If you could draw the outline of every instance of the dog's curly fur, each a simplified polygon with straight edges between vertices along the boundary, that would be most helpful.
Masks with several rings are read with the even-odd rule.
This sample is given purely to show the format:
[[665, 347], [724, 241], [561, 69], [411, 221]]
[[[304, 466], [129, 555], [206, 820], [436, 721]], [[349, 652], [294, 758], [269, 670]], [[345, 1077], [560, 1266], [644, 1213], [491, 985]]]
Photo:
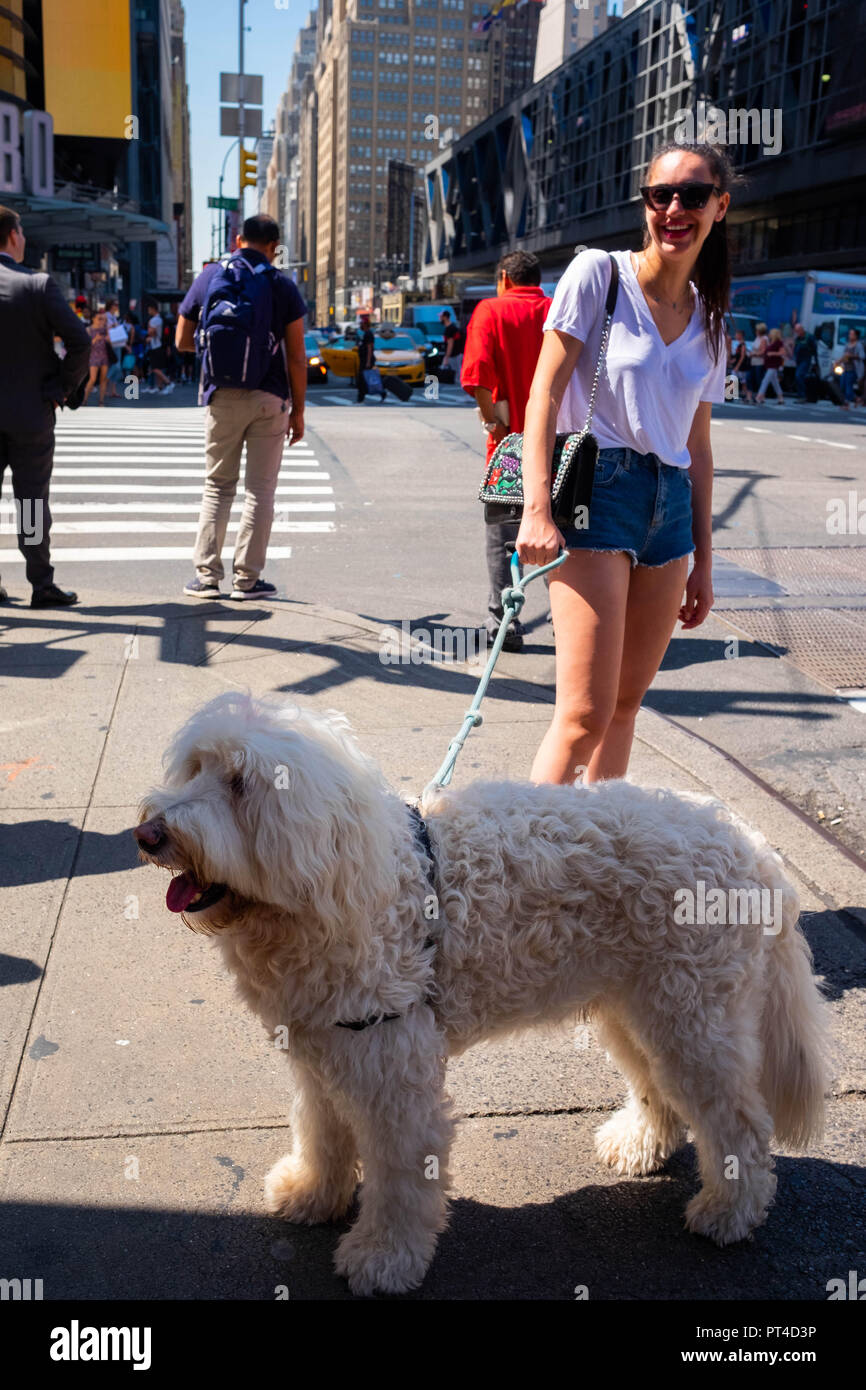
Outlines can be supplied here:
[[[356, 1293], [406, 1291], [422, 1282], [445, 1222], [452, 1120], [444, 1089], [446, 1059], [479, 1041], [533, 1024], [586, 1016], [628, 1080], [629, 1100], [596, 1134], [597, 1155], [623, 1176], [652, 1173], [683, 1143], [688, 1125], [697, 1141], [702, 1187], [686, 1208], [687, 1227], [722, 1244], [740, 1240], [764, 1221], [775, 1190], [770, 1138], [799, 1148], [822, 1129], [825, 1080], [825, 1012], [798, 919], [797, 895], [767, 843], [716, 802], [614, 781], [584, 788], [490, 782], [428, 796], [422, 806], [435, 854], [438, 916], [431, 919], [429, 863], [417, 844], [407, 809], [349, 735], [345, 721], [230, 692], [192, 716], [168, 750], [166, 785], [145, 798], [137, 833], [144, 857], [213, 890], [183, 915], [192, 928], [215, 935], [243, 996], [272, 1036], [282, 1028], [297, 1088], [292, 1115], [293, 1149], [266, 1176], [268, 1208], [293, 1222], [321, 1222], [345, 1215], [363, 1173], [359, 1219], [338, 1244], [336, 1266]], [[683, 925], [675, 919], [675, 894], [700, 880], [710, 888], [780, 891], [783, 908], [780, 929], [773, 935], [755, 924]], [[356, 1031], [335, 1025], [390, 1013], [400, 1017]]]

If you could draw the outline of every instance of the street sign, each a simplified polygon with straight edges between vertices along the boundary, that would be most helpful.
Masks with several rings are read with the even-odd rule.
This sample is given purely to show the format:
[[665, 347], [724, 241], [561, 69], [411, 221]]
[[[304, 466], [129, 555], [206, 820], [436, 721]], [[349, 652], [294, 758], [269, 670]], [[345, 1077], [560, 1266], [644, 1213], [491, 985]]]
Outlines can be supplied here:
[[226, 73], [220, 73], [220, 103], [233, 103], [242, 102], [246, 105], [259, 106], [263, 105], [263, 75]]
[[236, 211], [238, 208], [238, 198], [209, 196], [207, 201], [209, 208], [221, 209], [227, 211]]
[[[220, 110], [220, 135], [236, 137], [241, 135], [239, 124], [239, 107], [223, 106]], [[244, 137], [257, 138], [262, 135], [262, 110], [252, 107], [244, 106]]]

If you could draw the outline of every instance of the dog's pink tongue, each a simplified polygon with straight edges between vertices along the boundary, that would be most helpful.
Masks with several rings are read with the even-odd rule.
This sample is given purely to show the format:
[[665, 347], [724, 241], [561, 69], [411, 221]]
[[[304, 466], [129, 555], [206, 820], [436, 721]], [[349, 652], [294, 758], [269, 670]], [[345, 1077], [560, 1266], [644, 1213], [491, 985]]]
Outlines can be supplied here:
[[169, 910], [178, 913], [183, 911], [188, 907], [192, 900], [202, 889], [190, 874], [184, 872], [172, 879], [166, 894], [166, 904]]

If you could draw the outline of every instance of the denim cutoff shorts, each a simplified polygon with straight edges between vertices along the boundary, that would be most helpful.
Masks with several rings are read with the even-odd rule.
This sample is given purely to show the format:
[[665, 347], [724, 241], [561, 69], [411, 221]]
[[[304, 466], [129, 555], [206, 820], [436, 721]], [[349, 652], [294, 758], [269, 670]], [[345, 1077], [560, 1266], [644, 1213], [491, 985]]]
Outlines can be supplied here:
[[588, 527], [582, 529], [572, 525], [561, 528], [567, 550], [620, 551], [630, 554], [633, 565], [658, 567], [692, 553], [692, 485], [688, 470], [663, 463], [652, 453], [642, 455], [627, 447], [601, 448], [596, 465]]

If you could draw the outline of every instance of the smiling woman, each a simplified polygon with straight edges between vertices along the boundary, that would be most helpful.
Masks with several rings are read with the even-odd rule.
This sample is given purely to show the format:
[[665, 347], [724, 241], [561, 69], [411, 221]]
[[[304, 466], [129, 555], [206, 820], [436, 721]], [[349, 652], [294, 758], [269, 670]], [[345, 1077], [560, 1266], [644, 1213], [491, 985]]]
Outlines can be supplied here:
[[662, 146], [651, 159], [643, 187], [646, 221], [641, 252], [613, 251], [621, 288], [610, 324], [605, 363], [595, 393], [592, 429], [600, 448], [587, 524], [557, 528], [551, 512], [550, 466], [555, 436], [582, 431], [590, 411], [595, 363], [599, 360], [611, 268], [608, 252], [586, 250], [576, 256], [556, 288], [526, 414], [523, 446], [524, 512], [516, 547], [521, 561], [545, 565], [566, 547], [570, 557], [550, 578], [550, 599], [557, 646], [557, 697], [553, 721], [536, 756], [532, 775], [536, 781], [571, 782], [583, 768], [589, 782], [626, 775], [637, 710], [659, 667], [677, 618], [690, 630], [703, 622], [712, 605], [710, 416], [712, 402], [723, 403], [726, 366], [724, 315], [728, 307], [730, 276], [725, 218], [735, 177], [725, 153], [713, 145]]

